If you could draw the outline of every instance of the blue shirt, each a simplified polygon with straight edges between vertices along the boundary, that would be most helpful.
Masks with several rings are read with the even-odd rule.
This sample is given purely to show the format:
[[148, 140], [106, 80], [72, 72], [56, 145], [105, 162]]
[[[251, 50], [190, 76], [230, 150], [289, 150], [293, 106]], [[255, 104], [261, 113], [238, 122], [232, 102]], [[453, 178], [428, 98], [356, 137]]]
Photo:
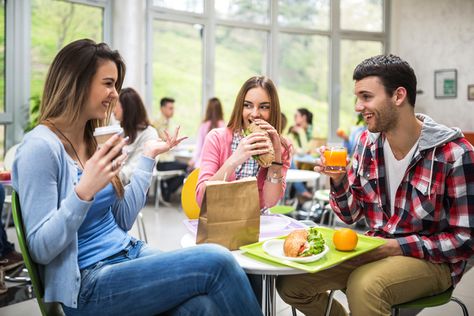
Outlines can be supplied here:
[[[45, 289], [44, 302], [60, 302], [69, 307], [76, 308], [81, 282], [81, 276], [78, 261], [78, 232], [88, 213], [91, 206], [95, 201], [83, 201], [76, 194], [74, 188], [78, 181], [77, 164], [66, 152], [63, 145], [56, 135], [50, 129], [43, 125], [39, 125], [26, 135], [17, 150], [12, 172], [14, 189], [19, 195], [28, 246], [33, 260], [39, 265], [39, 270]], [[125, 188], [124, 198], [115, 200], [110, 209], [116, 223], [124, 232], [129, 231], [133, 225], [137, 215], [146, 202], [146, 193], [150, 185], [155, 161], [142, 155], [129, 184]]]
[[[87, 214], [78, 231], [78, 257], [79, 267], [81, 270], [123, 250], [127, 246], [131, 239], [129, 235], [117, 225], [112, 212], [112, 205], [116, 202], [117, 198], [112, 184], [108, 184], [105, 188], [96, 194], [94, 201]], [[78, 177], [81, 178], [82, 171], [78, 168]]]

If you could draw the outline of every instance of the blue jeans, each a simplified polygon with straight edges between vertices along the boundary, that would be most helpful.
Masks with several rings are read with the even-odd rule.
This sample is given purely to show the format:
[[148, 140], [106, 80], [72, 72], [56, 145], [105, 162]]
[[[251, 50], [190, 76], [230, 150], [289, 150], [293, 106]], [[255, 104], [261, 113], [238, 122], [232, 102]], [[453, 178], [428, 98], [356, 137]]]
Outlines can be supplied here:
[[[297, 195], [300, 195], [307, 191], [308, 191], [306, 187], [305, 186], [304, 182], [294, 182], [292, 184], [295, 190]], [[294, 160], [292, 160], [291, 163], [290, 168], [293, 169], [297, 169]]]
[[216, 245], [201, 245], [170, 252], [162, 252], [151, 249], [141, 241], [132, 241], [130, 245], [122, 252], [81, 271], [82, 278], [77, 309], [62, 306], [66, 315], [155, 315], [159, 314], [174, 315], [262, 315], [261, 310], [244, 272], [227, 249]]

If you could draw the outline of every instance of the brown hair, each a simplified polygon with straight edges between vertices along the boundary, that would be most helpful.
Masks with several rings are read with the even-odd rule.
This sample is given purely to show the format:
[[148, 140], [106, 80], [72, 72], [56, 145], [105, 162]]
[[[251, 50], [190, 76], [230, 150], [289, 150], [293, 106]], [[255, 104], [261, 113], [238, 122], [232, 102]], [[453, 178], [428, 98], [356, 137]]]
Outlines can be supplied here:
[[[120, 91], [125, 74], [125, 65], [118, 51], [110, 49], [108, 45], [104, 43], [96, 43], [89, 39], [81, 39], [70, 43], [60, 50], [54, 59], [48, 71], [44, 87], [40, 110], [40, 116], [39, 120], [43, 125], [47, 119], [60, 117], [71, 123], [77, 120], [87, 104], [90, 91], [90, 85], [95, 74], [100, 65], [105, 61], [109, 60], [115, 63], [118, 71], [118, 76], [115, 86], [116, 90]], [[104, 120], [89, 120], [86, 124], [84, 133], [84, 137], [87, 147], [87, 153], [90, 158], [97, 149], [97, 144], [93, 136], [93, 132], [96, 127], [104, 126], [108, 123], [115, 101], [107, 108], [107, 118]], [[118, 196], [123, 197], [124, 189], [118, 175], [111, 181]]]
[[144, 104], [139, 94], [132, 88], [125, 88], [121, 90], [119, 97], [120, 105], [116, 104], [115, 106], [119, 106], [121, 105], [123, 113], [121, 122], [121, 126], [123, 127], [125, 135], [129, 137], [129, 143], [133, 143], [137, 136], [138, 131], [146, 129], [150, 124]]
[[203, 121], [204, 122], [210, 121], [211, 122], [210, 126], [209, 131], [213, 129], [218, 127], [218, 122], [223, 120], [223, 112], [222, 105], [219, 99], [215, 97], [214, 97], [210, 99], [209, 98], [208, 104], [206, 110], [205, 117]]
[[234, 131], [240, 131], [243, 127], [243, 110], [246, 93], [250, 90], [259, 87], [264, 89], [268, 93], [270, 100], [270, 117], [268, 122], [276, 129], [279, 134], [281, 134], [281, 113], [279, 100], [276, 88], [271, 79], [265, 76], [254, 76], [246, 81], [241, 88], [236, 98], [235, 104], [228, 124], [227, 126]]

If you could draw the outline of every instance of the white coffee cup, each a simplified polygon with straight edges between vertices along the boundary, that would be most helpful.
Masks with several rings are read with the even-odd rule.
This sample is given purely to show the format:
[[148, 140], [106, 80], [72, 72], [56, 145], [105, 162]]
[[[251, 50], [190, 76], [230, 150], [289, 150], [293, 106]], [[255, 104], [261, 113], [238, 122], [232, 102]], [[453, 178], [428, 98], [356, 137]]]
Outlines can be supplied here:
[[123, 128], [119, 125], [110, 125], [112, 126], [97, 127], [94, 132], [93, 135], [95, 138], [97, 142], [98, 148], [99, 148], [111, 137], [116, 134], [123, 134]]

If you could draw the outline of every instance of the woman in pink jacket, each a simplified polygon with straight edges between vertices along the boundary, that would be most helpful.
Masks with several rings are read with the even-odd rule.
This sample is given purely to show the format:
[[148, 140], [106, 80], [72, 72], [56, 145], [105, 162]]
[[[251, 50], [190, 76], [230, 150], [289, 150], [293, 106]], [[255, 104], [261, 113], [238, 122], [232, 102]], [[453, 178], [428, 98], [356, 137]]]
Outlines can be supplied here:
[[[207, 180], [220, 180], [231, 181], [256, 175], [260, 200], [260, 207], [263, 209], [274, 206], [283, 196], [286, 184], [285, 179], [290, 161], [290, 151], [289, 144], [281, 135], [281, 114], [279, 100], [275, 86], [269, 78], [262, 76], [256, 76], [247, 80], [238, 93], [232, 114], [227, 127], [211, 130], [207, 136], [202, 150], [201, 167], [196, 192], [197, 203], [201, 205]], [[264, 133], [255, 133], [245, 136], [243, 132], [248, 126], [253, 121], [269, 134], [275, 154], [274, 160], [270, 167], [263, 168], [251, 157], [269, 152], [269, 148]]]

